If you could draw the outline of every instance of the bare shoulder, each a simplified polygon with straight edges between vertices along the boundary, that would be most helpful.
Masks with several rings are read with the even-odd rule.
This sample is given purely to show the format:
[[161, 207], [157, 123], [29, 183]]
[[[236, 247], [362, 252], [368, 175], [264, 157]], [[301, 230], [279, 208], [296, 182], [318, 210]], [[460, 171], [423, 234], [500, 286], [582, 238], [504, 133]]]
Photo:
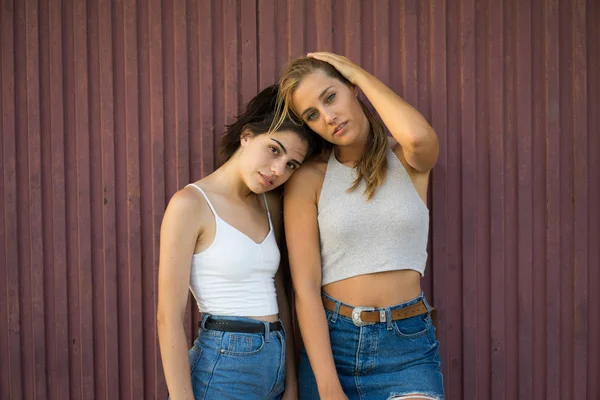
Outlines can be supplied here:
[[163, 221], [163, 226], [166, 222], [170, 226], [185, 226], [189, 229], [200, 230], [207, 217], [212, 216], [212, 212], [208, 204], [200, 192], [194, 187], [186, 186], [175, 193], [169, 201]]
[[314, 197], [315, 200], [318, 199], [327, 168], [327, 158], [320, 156], [315, 156], [303, 164], [292, 176], [285, 185], [285, 196], [294, 195], [292, 196], [299, 195]]
[[328, 158], [329, 153], [322, 155], [316, 155], [312, 157], [306, 162], [302, 165], [294, 175], [296, 175], [299, 173], [309, 175], [316, 177], [319, 175], [324, 176], [327, 168]]
[[283, 193], [281, 188], [276, 188], [276, 189], [266, 192], [265, 195], [267, 199], [267, 202], [269, 206], [269, 210], [273, 213], [278, 211], [281, 209], [283, 200]]
[[209, 208], [208, 204], [199, 190], [190, 186], [186, 186], [175, 193], [171, 198], [169, 202], [169, 207], [180, 209], [187, 211], [202, 211]]

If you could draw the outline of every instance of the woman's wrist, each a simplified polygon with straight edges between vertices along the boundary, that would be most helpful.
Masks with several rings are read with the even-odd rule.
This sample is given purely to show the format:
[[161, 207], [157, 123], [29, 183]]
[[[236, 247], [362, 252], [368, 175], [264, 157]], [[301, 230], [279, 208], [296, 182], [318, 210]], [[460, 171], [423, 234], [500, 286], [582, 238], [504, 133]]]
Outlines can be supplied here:
[[370, 80], [373, 76], [368, 72], [364, 69], [359, 67], [360, 68], [355, 75], [352, 83], [362, 89], [366, 85], [368, 85]]
[[341, 392], [343, 391], [341, 384], [338, 377], [336, 376], [326, 380], [322, 380], [322, 382], [317, 382], [318, 391], [321, 396], [325, 396]]

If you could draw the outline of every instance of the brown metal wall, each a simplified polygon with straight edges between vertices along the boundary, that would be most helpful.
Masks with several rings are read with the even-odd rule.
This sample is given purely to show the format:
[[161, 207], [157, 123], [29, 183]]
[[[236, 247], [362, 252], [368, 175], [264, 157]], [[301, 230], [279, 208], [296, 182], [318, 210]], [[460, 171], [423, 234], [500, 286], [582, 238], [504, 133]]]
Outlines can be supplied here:
[[159, 225], [169, 197], [185, 184], [213, 170], [219, 134], [225, 122], [263, 86], [273, 83], [285, 60], [315, 49], [330, 49], [347, 55], [393, 87], [427, 116], [440, 136], [441, 156], [433, 175], [431, 252], [425, 287], [440, 312], [440, 338], [448, 399], [600, 399], [600, 76], [600, 2], [593, 0], [388, 0], [162, 0], [3, 0], [0, 10], [0, 166], [0, 399], [165, 398], [166, 390], [159, 359], [155, 319]]

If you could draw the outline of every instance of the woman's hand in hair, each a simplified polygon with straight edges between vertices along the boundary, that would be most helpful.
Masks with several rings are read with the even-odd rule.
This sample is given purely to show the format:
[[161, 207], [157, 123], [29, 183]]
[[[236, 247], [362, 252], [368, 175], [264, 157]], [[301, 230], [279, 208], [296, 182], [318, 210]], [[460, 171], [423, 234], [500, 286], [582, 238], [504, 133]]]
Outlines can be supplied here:
[[329, 63], [354, 85], [359, 88], [373, 106], [394, 138], [400, 145], [400, 150], [407, 164], [415, 171], [421, 173], [428, 173], [434, 166], [439, 155], [439, 143], [435, 132], [429, 123], [418, 110], [403, 99], [377, 78], [346, 58], [342, 56], [327, 52], [314, 52], [306, 56]]
[[328, 63], [338, 70], [345, 78], [353, 84], [356, 85], [358, 84], [358, 77], [366, 72], [366, 71], [356, 64], [351, 61], [347, 58], [333, 53], [327, 52], [316, 52], [314, 53], [308, 53], [307, 56], [315, 59], [323, 61]]

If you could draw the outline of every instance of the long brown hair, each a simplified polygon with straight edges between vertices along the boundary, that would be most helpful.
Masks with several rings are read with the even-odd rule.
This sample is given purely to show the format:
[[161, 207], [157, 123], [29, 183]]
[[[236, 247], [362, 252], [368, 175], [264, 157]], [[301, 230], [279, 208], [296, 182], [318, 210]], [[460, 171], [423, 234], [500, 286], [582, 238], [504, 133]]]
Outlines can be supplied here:
[[[241, 115], [237, 116], [231, 124], [226, 125], [226, 132], [222, 135], [220, 144], [221, 156], [224, 162], [230, 159], [241, 146], [240, 140], [244, 130], [249, 130], [252, 134], [257, 135], [285, 130], [291, 131], [299, 136], [304, 142], [308, 144], [308, 149], [305, 159], [308, 159], [314, 151], [317, 141], [312, 131], [306, 126], [299, 125], [288, 118], [280, 118], [276, 116], [275, 109], [278, 96], [278, 85], [271, 85], [264, 89], [259, 93], [249, 102]], [[277, 129], [270, 129], [277, 119], [278, 125]]]
[[[360, 98], [357, 98], [369, 123], [370, 128], [366, 149], [356, 165], [357, 176], [353, 184], [347, 191], [354, 191], [364, 178], [366, 185], [364, 193], [369, 200], [373, 198], [376, 189], [385, 182], [387, 167], [387, 159], [386, 155], [388, 144], [383, 125], [368, 108]], [[351, 88], [355, 86], [350, 82], [337, 70], [333, 66], [326, 62], [306, 57], [302, 57], [291, 61], [285, 68], [279, 81], [279, 90], [276, 108], [276, 117], [270, 130], [277, 130], [284, 121], [292, 119], [299, 124], [304, 123], [291, 107], [293, 94], [304, 77], [317, 71], [323, 71], [327, 76], [337, 79]], [[333, 144], [324, 140], [320, 140], [316, 151], [333, 151]]]

